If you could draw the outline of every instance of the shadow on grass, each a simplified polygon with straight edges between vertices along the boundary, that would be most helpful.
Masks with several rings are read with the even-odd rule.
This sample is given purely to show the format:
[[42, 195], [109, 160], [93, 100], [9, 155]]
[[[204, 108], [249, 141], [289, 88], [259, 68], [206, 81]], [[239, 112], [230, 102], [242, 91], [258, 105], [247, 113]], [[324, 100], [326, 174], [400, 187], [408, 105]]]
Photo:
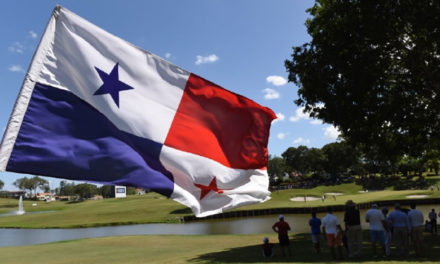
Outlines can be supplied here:
[[[275, 247], [275, 256], [270, 258], [263, 258], [261, 254], [261, 245], [254, 245], [236, 248], [232, 248], [219, 252], [205, 254], [191, 260], [191, 262], [200, 263], [262, 263], [267, 262], [271, 263], [286, 262], [319, 263], [328, 262], [332, 262], [331, 255], [326, 243], [322, 243], [321, 248], [322, 252], [318, 255], [314, 251], [309, 234], [300, 234], [295, 236], [289, 241], [291, 242], [292, 256], [281, 256], [280, 250], [277, 244]], [[432, 236], [429, 234], [425, 234], [425, 246], [426, 248], [424, 257], [416, 257], [412, 249], [408, 258], [400, 258], [395, 255], [395, 249], [392, 245], [391, 250], [392, 254], [391, 257], [374, 257], [371, 247], [371, 243], [368, 241], [369, 237], [367, 232], [364, 232], [363, 246], [361, 256], [353, 259], [348, 259], [344, 248], [344, 259], [340, 260], [335, 260], [335, 262], [353, 263], [366, 262], [379, 262], [386, 263], [391, 261], [400, 262], [398, 261], [418, 263], [429, 262], [440, 262], [440, 236]], [[379, 253], [380, 247], [377, 248]]]
[[182, 209], [178, 209], [171, 212], [171, 214], [191, 214], [192, 212], [190, 208], [184, 208]]

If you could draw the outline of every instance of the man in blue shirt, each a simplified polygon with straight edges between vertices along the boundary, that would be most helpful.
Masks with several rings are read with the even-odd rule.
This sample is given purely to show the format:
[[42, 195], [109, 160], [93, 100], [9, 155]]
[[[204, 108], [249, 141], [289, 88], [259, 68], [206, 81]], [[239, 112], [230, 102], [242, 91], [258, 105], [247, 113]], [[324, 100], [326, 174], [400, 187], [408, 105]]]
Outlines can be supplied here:
[[312, 242], [313, 242], [316, 253], [319, 254], [320, 252], [320, 231], [321, 221], [320, 219], [316, 217], [316, 212], [312, 212], [312, 217], [309, 221], [309, 224], [311, 228], [311, 234]]
[[395, 206], [395, 210], [388, 216], [388, 220], [389, 220], [393, 228], [393, 240], [396, 246], [397, 256], [402, 257], [408, 257], [409, 247], [408, 235], [411, 231], [411, 228], [407, 214], [401, 211], [400, 204], [396, 202]]

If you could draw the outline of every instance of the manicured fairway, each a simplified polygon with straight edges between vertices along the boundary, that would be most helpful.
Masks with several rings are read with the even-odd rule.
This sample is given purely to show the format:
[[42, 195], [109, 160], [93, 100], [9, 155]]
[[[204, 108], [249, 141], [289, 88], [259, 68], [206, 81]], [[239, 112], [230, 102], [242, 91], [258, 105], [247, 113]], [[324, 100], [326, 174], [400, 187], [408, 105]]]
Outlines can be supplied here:
[[[75, 264], [79, 263], [86, 264], [106, 263], [104, 264], [129, 263], [286, 263], [290, 262], [301, 263], [323, 263], [332, 261], [326, 246], [320, 255], [315, 254], [310, 243], [309, 234], [293, 235], [292, 241], [293, 257], [283, 257], [279, 256], [278, 248], [276, 248], [278, 255], [270, 259], [262, 259], [260, 245], [264, 235], [221, 235], [199, 236], [137, 236], [111, 237], [70, 241], [39, 245], [19, 247], [0, 248], [1, 263], [26, 264], [30, 263], [37, 264]], [[371, 251], [367, 233], [365, 231], [363, 253], [359, 259], [344, 259], [335, 263], [375, 263], [379, 261], [383, 263], [438, 263], [440, 259], [440, 252], [438, 248], [440, 244], [440, 237], [425, 236], [428, 247], [426, 258], [417, 258], [411, 253], [409, 258], [405, 260], [394, 257], [388, 258], [374, 258]], [[268, 234], [271, 241], [276, 241], [276, 234]]]
[[[176, 202], [153, 192], [142, 196], [130, 196], [124, 199], [107, 199], [95, 201], [89, 200], [81, 202], [56, 202], [46, 203], [41, 201], [37, 202], [28, 200], [24, 200], [24, 207], [27, 212], [51, 211], [43, 214], [28, 214], [17, 216], [0, 216], [0, 227], [15, 228], [65, 228], [136, 224], [151, 223], [178, 222], [181, 216], [192, 214], [190, 210]], [[404, 199], [408, 195], [418, 195], [425, 194], [432, 198], [440, 198], [440, 191], [418, 190], [408, 190], [400, 191], [386, 190], [374, 192], [360, 193], [361, 187], [354, 184], [343, 184], [332, 186], [323, 186], [311, 189], [297, 189], [274, 191], [271, 196], [271, 200], [264, 203], [241, 207], [234, 210], [243, 210], [298, 207], [313, 207], [344, 204], [350, 198], [357, 203], [399, 199]], [[323, 193], [338, 192], [344, 194], [336, 197], [335, 201], [330, 195], [324, 202], [320, 200], [308, 202], [291, 202], [291, 198], [304, 195], [320, 197]], [[0, 215], [17, 209], [18, 200], [12, 199], [0, 199]], [[35, 202], [38, 206], [32, 206]]]

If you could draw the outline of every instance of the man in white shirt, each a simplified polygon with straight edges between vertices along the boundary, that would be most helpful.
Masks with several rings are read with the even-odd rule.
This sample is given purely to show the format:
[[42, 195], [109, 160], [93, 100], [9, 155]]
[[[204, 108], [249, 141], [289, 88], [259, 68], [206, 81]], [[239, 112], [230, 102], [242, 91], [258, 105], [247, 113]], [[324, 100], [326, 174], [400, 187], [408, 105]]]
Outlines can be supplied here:
[[423, 246], [424, 248], [423, 241], [424, 219], [423, 214], [420, 210], [416, 209], [416, 204], [412, 204], [410, 205], [411, 209], [408, 213], [408, 217], [411, 228], [411, 238], [414, 246], [415, 252], [418, 256], [422, 255], [423, 251]]
[[385, 233], [385, 225], [384, 220], [385, 220], [384, 216], [380, 210], [378, 208], [377, 204], [373, 204], [371, 209], [367, 211], [365, 216], [366, 222], [368, 222], [370, 226], [370, 239], [372, 243], [372, 246], [373, 252], [376, 256], [376, 244], [378, 241], [381, 245], [383, 249], [383, 254], [387, 256], [386, 254], [385, 245], [386, 238]]
[[336, 257], [334, 248], [337, 247], [338, 251], [339, 258], [342, 259], [342, 233], [343, 231], [339, 221], [337, 217], [332, 214], [332, 209], [329, 207], [327, 210], [327, 214], [322, 220], [322, 231], [327, 240], [328, 244], [330, 248], [333, 259], [337, 258]]

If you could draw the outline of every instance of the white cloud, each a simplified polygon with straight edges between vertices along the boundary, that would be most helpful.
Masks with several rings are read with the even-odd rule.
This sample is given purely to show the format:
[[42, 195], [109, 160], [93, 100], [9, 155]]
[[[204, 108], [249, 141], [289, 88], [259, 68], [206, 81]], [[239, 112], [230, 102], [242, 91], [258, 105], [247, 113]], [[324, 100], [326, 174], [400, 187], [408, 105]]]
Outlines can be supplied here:
[[281, 132], [277, 134], [277, 138], [281, 140], [285, 138], [287, 134], [288, 133], [286, 133]]
[[281, 113], [278, 113], [276, 114], [277, 118], [272, 121], [272, 125], [273, 124], [277, 122], [284, 121], [285, 119], [285, 115]]
[[276, 86], [281, 86], [286, 84], [287, 82], [288, 81], [284, 78], [280, 76], [275, 75], [271, 75], [272, 76], [268, 76], [266, 79], [267, 82], [271, 83]]
[[278, 99], [280, 96], [279, 92], [278, 92], [275, 90], [270, 88], [266, 88], [262, 91], [265, 93], [264, 98], [268, 100], [274, 99]]
[[38, 37], [37, 33], [36, 33], [32, 30], [31, 29], [28, 33], [30, 38], [31, 37], [32, 39], [36, 39]]
[[217, 55], [213, 54], [206, 56], [197, 55], [196, 57], [196, 61], [195, 64], [198, 65], [208, 63], [212, 63], [216, 62], [219, 58]]
[[23, 53], [25, 49], [24, 44], [23, 46], [20, 42], [17, 42], [13, 43], [10, 47], [9, 45], [8, 50], [11, 52], [18, 53], [22, 54]]
[[314, 119], [310, 121], [310, 124], [315, 125], [319, 125], [323, 124], [322, 120], [318, 119]]
[[310, 117], [308, 113], [304, 113], [304, 107], [300, 107], [296, 109], [295, 115], [292, 116], [288, 119], [292, 122], [296, 122], [302, 119], [306, 119], [304, 120], [310, 119]]
[[339, 130], [335, 127], [333, 126], [329, 126], [325, 128], [323, 128], [324, 132], [324, 134], [325, 138], [333, 140], [336, 140], [340, 134]]
[[12, 72], [24, 72], [24, 68], [23, 70], [22, 66], [18, 65], [13, 65], [9, 67], [8, 70]]
[[168, 52], [166, 53], [165, 54], [165, 58], [169, 59], [170, 57], [171, 59], [172, 54]]
[[296, 138], [293, 142], [293, 144], [298, 145], [305, 145], [310, 143], [310, 140], [309, 139], [305, 139], [301, 137]]

